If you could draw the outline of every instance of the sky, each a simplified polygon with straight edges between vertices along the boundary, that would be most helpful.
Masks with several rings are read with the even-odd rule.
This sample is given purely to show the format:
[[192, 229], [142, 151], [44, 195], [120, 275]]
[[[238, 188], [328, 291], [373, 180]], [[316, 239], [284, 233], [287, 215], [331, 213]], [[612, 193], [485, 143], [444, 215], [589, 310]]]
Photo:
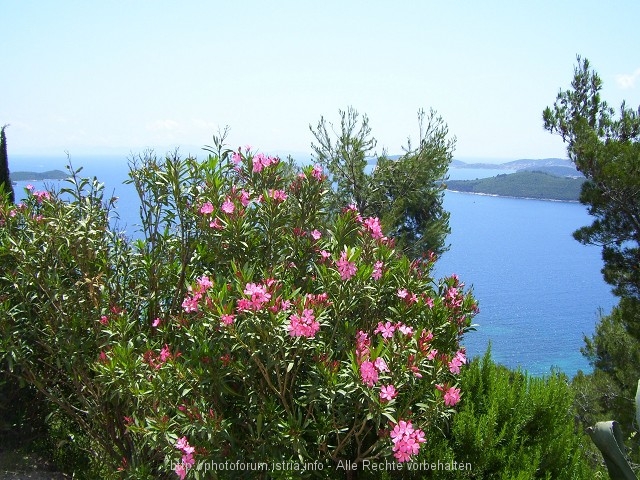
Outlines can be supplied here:
[[409, 137], [415, 140], [418, 134], [417, 110], [437, 110], [456, 139], [456, 159], [510, 160], [522, 158], [567, 157], [562, 140], [542, 129], [542, 109], [553, 104], [559, 90], [569, 88], [577, 55], [587, 57], [604, 82], [603, 98], [616, 107], [623, 100], [635, 108], [640, 104], [640, 1], [560, 0], [409, 1], [299, 0], [263, 1], [167, 0], [56, 1], [0, 0], [1, 24], [0, 125], [9, 124], [6, 130], [8, 155], [127, 154], [151, 148], [162, 152], [179, 146], [183, 153], [200, 154], [216, 132], [229, 126], [229, 146], [251, 145], [262, 152], [309, 154], [313, 137], [308, 126], [317, 124], [321, 117], [338, 124], [340, 111], [352, 107], [367, 116], [380, 152], [399, 153]]

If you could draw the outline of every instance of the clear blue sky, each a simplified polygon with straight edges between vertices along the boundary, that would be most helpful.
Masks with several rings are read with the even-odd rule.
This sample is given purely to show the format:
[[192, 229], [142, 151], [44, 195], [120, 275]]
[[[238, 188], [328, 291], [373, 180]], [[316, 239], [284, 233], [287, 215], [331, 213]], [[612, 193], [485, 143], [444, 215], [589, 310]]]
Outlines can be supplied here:
[[186, 0], [40, 1], [0, 0], [1, 21], [0, 124], [11, 124], [6, 131], [10, 154], [110, 153], [139, 151], [147, 147], [163, 150], [178, 145], [191, 154], [209, 142], [217, 127], [231, 126], [230, 145], [250, 144], [264, 151], [310, 152], [309, 124], [316, 124], [321, 115], [337, 122], [339, 110], [351, 106], [368, 115], [379, 145], [396, 154], [408, 136], [417, 136], [416, 110], [435, 108], [457, 138], [456, 158], [516, 159], [566, 156], [562, 142], [542, 129], [541, 112], [571, 80], [577, 53], [589, 59], [604, 81], [604, 98], [616, 106], [623, 99], [636, 108], [640, 103], [640, 2], [635, 0], [607, 2], [583, 0], [493, 1], [351, 1], [347, 0], [225, 1]]

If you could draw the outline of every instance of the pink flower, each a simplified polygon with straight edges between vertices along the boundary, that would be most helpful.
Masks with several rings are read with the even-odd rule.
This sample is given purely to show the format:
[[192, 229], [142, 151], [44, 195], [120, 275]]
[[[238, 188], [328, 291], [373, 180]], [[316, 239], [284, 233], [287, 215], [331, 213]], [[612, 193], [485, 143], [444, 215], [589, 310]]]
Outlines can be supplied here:
[[205, 214], [210, 214], [213, 212], [214, 208], [212, 203], [208, 202], [207, 202], [203, 204], [200, 209], [200, 213]]
[[465, 349], [463, 348], [457, 352], [456, 353], [455, 357], [459, 359], [463, 365], [464, 364], [467, 362], [466, 353]]
[[349, 280], [350, 278], [354, 276], [357, 270], [355, 263], [348, 261], [347, 256], [347, 252], [343, 251], [340, 258], [336, 263], [337, 268], [343, 281]]
[[323, 179], [323, 170], [321, 166], [317, 164], [315, 164], [312, 170], [312, 176], [315, 178], [320, 181]]
[[235, 206], [233, 202], [231, 201], [229, 197], [227, 197], [223, 203], [221, 207], [222, 211], [228, 214], [232, 214], [235, 210]]
[[445, 405], [450, 406], [455, 406], [460, 400], [460, 390], [455, 387], [450, 387], [445, 391], [444, 396], [444, 401]]
[[27, 184], [25, 188], [29, 191], [33, 190], [34, 188], [35, 187], [31, 184]]
[[51, 199], [51, 194], [47, 191], [34, 191], [33, 194], [36, 197], [37, 203], [41, 204], [44, 199], [49, 200]]
[[192, 297], [188, 296], [183, 300], [182, 305], [184, 312], [188, 313], [192, 312], [196, 312], [200, 309], [198, 303], [202, 295], [198, 293]]
[[267, 292], [267, 290], [264, 285], [252, 283], [248, 283], [245, 287], [244, 294], [251, 297], [251, 302], [247, 305], [250, 307], [245, 309], [249, 310], [258, 311], [271, 299], [271, 294]]
[[382, 270], [385, 264], [381, 261], [376, 261], [373, 268], [372, 277], [375, 280], [379, 280], [382, 276]]
[[185, 454], [193, 454], [195, 451], [194, 447], [190, 446], [188, 441], [186, 437], [184, 436], [182, 437], [176, 441], [175, 448], [182, 451]]
[[224, 225], [220, 223], [220, 221], [218, 217], [217, 217], [212, 221], [210, 222], [209, 227], [216, 230], [220, 230], [224, 229]]
[[159, 318], [155, 318], [152, 323], [152, 327], [158, 327], [161, 323], [161, 319]]
[[380, 399], [383, 401], [390, 401], [396, 397], [397, 396], [397, 392], [394, 386], [392, 385], [388, 385], [390, 386], [382, 386], [380, 392]]
[[325, 250], [321, 250], [320, 253], [321, 259], [324, 261], [328, 260], [327, 259], [331, 258], [331, 253]]
[[413, 328], [406, 325], [402, 323], [401, 323], [397, 325], [397, 330], [398, 330], [405, 335], [410, 336], [414, 333], [414, 332]]
[[460, 367], [467, 362], [466, 355], [464, 350], [459, 350], [448, 364], [450, 372], [454, 374], [460, 374]]
[[381, 333], [382, 337], [385, 338], [392, 338], [394, 332], [396, 328], [391, 322], [387, 321], [386, 323], [379, 322], [377, 327], [374, 333]]
[[242, 207], [247, 207], [250, 201], [250, 194], [248, 191], [242, 190], [241, 193], [240, 198], [241, 204], [244, 206]]
[[258, 173], [262, 171], [262, 169], [271, 165], [278, 163], [279, 159], [276, 157], [271, 157], [265, 156], [262, 152], [253, 157], [253, 172]]
[[358, 331], [356, 335], [356, 354], [359, 361], [365, 357], [369, 357], [370, 338], [369, 340], [368, 334], [362, 331]]
[[426, 441], [425, 436], [423, 431], [419, 429], [414, 429], [411, 423], [400, 420], [391, 432], [390, 434], [393, 444], [394, 457], [400, 462], [406, 462], [410, 460], [412, 456], [419, 454], [420, 444]]
[[382, 357], [378, 357], [374, 362], [374, 365], [377, 370], [381, 373], [387, 372], [391, 372], [390, 371], [385, 361]]
[[187, 470], [195, 465], [195, 460], [192, 453], [187, 453], [182, 456], [182, 463], [187, 469]]
[[165, 344], [162, 349], [159, 356], [161, 362], [163, 363], [172, 357], [170, 350], [167, 344]]
[[290, 317], [290, 323], [288, 329], [291, 337], [304, 336], [310, 338], [314, 337], [321, 325], [315, 319], [312, 309], [303, 309], [302, 315], [292, 314]]
[[274, 200], [277, 202], [281, 202], [285, 201], [288, 197], [288, 194], [283, 190], [276, 190], [272, 189], [270, 190], [269, 191], [269, 196]]
[[372, 238], [377, 239], [382, 239], [383, 235], [380, 223], [378, 217], [369, 217], [363, 221], [365, 227], [371, 234]]
[[398, 297], [402, 299], [404, 299], [408, 296], [408, 292], [407, 290], [403, 288], [404, 289], [398, 289], [397, 294]]
[[221, 321], [224, 325], [229, 326], [233, 324], [235, 319], [235, 315], [231, 314], [222, 314], [220, 318]]
[[378, 372], [375, 367], [373, 363], [369, 361], [364, 361], [360, 366], [360, 374], [363, 382], [369, 387], [373, 387], [378, 380]]
[[99, 320], [102, 325], [107, 325], [109, 322], [109, 320], [107, 316], [106, 315], [102, 315]]
[[407, 422], [401, 419], [394, 427], [390, 433], [390, 436], [394, 444], [403, 439], [403, 437], [412, 435], [414, 431], [413, 427], [411, 422]]
[[321, 232], [316, 229], [314, 229], [310, 234], [313, 239], [317, 241], [318, 240], [321, 238], [322, 234]]
[[426, 357], [428, 360], [432, 360], [437, 356], [438, 352], [438, 350], [436, 349], [430, 349]]
[[232, 161], [237, 165], [241, 163], [242, 161], [242, 157], [240, 153], [236, 152], [235, 151], [232, 155]]
[[184, 464], [179, 463], [177, 464], [176, 464], [174, 468], [174, 472], [177, 474], [180, 480], [184, 480], [186, 477], [187, 473], [187, 469]]
[[203, 276], [199, 278], [198, 277], [197, 282], [198, 284], [203, 292], [210, 288], [213, 284], [210, 280], [208, 276]]

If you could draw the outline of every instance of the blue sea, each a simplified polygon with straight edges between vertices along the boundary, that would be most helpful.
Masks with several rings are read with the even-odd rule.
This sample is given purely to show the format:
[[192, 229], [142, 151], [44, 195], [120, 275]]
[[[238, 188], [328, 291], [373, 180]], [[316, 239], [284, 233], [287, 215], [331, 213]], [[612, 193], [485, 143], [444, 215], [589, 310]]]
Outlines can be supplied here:
[[[601, 275], [602, 261], [599, 247], [581, 245], [572, 238], [572, 231], [591, 222], [584, 205], [574, 203], [492, 197], [453, 192], [445, 192], [445, 208], [451, 213], [450, 224], [449, 249], [436, 264], [435, 275], [441, 277], [456, 273], [467, 286], [472, 288], [480, 306], [480, 312], [475, 318], [477, 330], [466, 335], [464, 343], [470, 356], [483, 355], [490, 343], [494, 360], [513, 368], [519, 367], [534, 375], [545, 375], [557, 368], [572, 377], [578, 370], [590, 371], [590, 366], [580, 352], [584, 336], [592, 335], [600, 315], [608, 313], [617, 302]], [[122, 184], [128, 173], [128, 157], [124, 156], [98, 156], [70, 158], [74, 167], [83, 167], [82, 176], [96, 177], [104, 183], [107, 194], [118, 196], [118, 226], [134, 236], [139, 223], [137, 194], [132, 186]], [[10, 156], [10, 168], [14, 171], [42, 171], [54, 169], [66, 170], [67, 158], [62, 155], [56, 157]], [[451, 168], [450, 179], [469, 179], [487, 177], [509, 172], [501, 170]], [[17, 182], [16, 193], [19, 199], [27, 183], [41, 189], [47, 184], [58, 189], [65, 182]]]

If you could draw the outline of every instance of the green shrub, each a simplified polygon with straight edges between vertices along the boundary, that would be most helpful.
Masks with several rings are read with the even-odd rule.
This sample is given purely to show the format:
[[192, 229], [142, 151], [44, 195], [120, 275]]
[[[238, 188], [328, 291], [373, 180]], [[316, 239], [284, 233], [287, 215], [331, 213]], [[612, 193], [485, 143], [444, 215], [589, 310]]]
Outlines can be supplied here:
[[419, 459], [427, 463], [452, 462], [470, 467], [466, 470], [451, 471], [441, 470], [432, 478], [517, 479], [588, 479], [599, 478], [587, 455], [593, 449], [589, 439], [584, 432], [578, 429], [572, 402], [573, 396], [565, 376], [557, 372], [545, 378], [534, 377], [493, 363], [489, 349], [482, 359], [474, 359], [462, 375], [461, 386], [467, 393], [461, 402], [458, 413], [453, 417], [447, 436], [437, 445], [431, 445]]

